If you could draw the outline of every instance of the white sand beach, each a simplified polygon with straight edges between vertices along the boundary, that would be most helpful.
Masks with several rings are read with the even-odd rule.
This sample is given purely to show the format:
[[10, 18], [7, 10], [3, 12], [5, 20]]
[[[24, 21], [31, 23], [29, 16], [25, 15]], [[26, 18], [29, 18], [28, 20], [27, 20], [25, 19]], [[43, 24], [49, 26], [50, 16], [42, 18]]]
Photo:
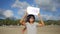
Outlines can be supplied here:
[[[56, 25], [48, 25], [50, 26], [38, 27], [37, 26], [38, 33], [36, 34], [60, 34], [60, 26]], [[21, 26], [0, 26], [0, 34], [22, 34], [22, 31], [23, 27]], [[26, 34], [26, 32], [24, 33]]]

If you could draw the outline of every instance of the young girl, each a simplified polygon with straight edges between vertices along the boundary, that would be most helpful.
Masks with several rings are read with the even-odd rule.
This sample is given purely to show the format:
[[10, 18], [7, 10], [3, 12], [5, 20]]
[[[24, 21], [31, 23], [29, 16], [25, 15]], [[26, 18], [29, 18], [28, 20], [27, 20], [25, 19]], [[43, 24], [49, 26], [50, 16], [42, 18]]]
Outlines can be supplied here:
[[[24, 31], [27, 30], [27, 34], [37, 34], [37, 26], [44, 26], [44, 24], [43, 20], [42, 20], [40, 15], [38, 13], [38, 17], [39, 17], [41, 22], [37, 23], [36, 21], [35, 23], [35, 16], [31, 14], [29, 15], [27, 15], [27, 12], [24, 17], [22, 17], [24, 18], [20, 20], [20, 23], [26, 27], [23, 29], [23, 34], [24, 34]], [[25, 22], [25, 20], [23, 19], [27, 18], [27, 22]]]

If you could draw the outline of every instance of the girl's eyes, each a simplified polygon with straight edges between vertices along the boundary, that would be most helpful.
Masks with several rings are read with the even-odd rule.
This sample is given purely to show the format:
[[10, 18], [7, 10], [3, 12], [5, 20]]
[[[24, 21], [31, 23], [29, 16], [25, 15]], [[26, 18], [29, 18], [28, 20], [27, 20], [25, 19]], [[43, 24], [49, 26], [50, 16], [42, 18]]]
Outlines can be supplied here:
[[32, 19], [34, 18], [29, 18]]

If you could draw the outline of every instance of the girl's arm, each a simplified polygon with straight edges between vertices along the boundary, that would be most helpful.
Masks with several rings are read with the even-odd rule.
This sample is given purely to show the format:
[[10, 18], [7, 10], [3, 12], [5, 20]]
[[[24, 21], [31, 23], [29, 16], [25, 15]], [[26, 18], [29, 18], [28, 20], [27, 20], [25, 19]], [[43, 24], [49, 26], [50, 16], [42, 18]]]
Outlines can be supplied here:
[[40, 18], [40, 22], [39, 22], [38, 26], [44, 26], [45, 25], [43, 21], [41, 16], [40, 15], [39, 13], [38, 16]]
[[24, 33], [26, 29], [26, 25], [25, 27], [22, 31], [23, 34], [24, 34]]
[[25, 27], [22, 31], [22, 34], [24, 34], [24, 33], [26, 29], [26, 28], [25, 20], [27, 16], [27, 12], [26, 12], [20, 21], [21, 24], [25, 26]]
[[25, 25], [25, 20], [27, 16], [27, 11], [20, 21], [21, 24], [24, 25]]

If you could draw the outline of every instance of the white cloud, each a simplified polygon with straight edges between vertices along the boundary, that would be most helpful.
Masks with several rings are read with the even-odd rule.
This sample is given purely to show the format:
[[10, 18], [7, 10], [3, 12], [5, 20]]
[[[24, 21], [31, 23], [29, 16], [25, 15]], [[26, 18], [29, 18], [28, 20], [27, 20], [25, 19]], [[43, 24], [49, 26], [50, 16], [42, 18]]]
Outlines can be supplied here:
[[[45, 11], [48, 11], [46, 10], [51, 11], [57, 11], [57, 7], [58, 9], [60, 6], [60, 0], [34, 0], [35, 4], [36, 2], [37, 7], [39, 7]], [[52, 15], [43, 15], [41, 16], [47, 19], [45, 20], [60, 20], [60, 17], [59, 17]]]
[[19, 8], [18, 13], [18, 15], [22, 17], [23, 16], [25, 12], [27, 7], [31, 5], [29, 4], [28, 3], [24, 1], [25, 2], [22, 2], [18, 0], [16, 0], [14, 4], [13, 2], [13, 5], [10, 7], [15, 8]]
[[56, 7], [52, 7], [52, 11], [56, 11]]
[[[43, 14], [41, 14], [42, 19], [45, 20], [60, 20], [60, 17], [51, 15]], [[40, 20], [41, 19], [37, 16], [35, 16], [36, 18], [36, 20]]]
[[4, 9], [0, 9], [0, 19], [5, 19], [5, 15], [4, 17], [3, 13], [5, 10]]
[[36, 3], [42, 5], [49, 5], [51, 0], [35, 0]]
[[46, 18], [46, 20], [60, 20], [60, 17], [51, 15], [44, 15], [46, 14], [40, 16], [44, 17], [42, 18]]
[[31, 6], [26, 2], [25, 1], [23, 2], [22, 2], [18, 0], [16, 0], [14, 4], [13, 2], [13, 5], [10, 7], [20, 8], [24, 8], [24, 10], [27, 6]]
[[3, 12], [3, 15], [7, 18], [8, 17], [12, 17], [13, 15], [13, 14], [12, 10], [7, 10]]
[[46, 19], [47, 20], [48, 20], [53, 16], [49, 15], [43, 15], [42, 13], [41, 17]]
[[16, 20], [17, 19], [21, 19], [17, 16], [14, 16]]
[[21, 15], [25, 14], [26, 10], [25, 12], [25, 9], [20, 9], [18, 12], [19, 15]]
[[[59, 4], [55, 2], [52, 0], [34, 0], [35, 4], [36, 2], [37, 7], [42, 8], [43, 8], [43, 10], [56, 11], [58, 10], [55, 8], [59, 7]], [[24, 14], [27, 7], [31, 5], [29, 4], [28, 3], [24, 1], [25, 2], [22, 2], [18, 0], [16, 0], [14, 4], [13, 2], [13, 5], [10, 7], [15, 8], [19, 8], [18, 13], [20, 17], [21, 15], [21, 18]], [[51, 20], [60, 19], [60, 18], [52, 15], [41, 15], [44, 19], [45, 17], [47, 21], [48, 20], [50, 19]], [[33, 4], [32, 6], [34, 6]], [[17, 16], [16, 18], [18, 18]]]
[[55, 11], [57, 11], [56, 7], [57, 8], [58, 7], [59, 8], [60, 7], [60, 3], [56, 2], [60, 0], [34, 0], [34, 1], [38, 6], [39, 7], [43, 9], [44, 10]]

